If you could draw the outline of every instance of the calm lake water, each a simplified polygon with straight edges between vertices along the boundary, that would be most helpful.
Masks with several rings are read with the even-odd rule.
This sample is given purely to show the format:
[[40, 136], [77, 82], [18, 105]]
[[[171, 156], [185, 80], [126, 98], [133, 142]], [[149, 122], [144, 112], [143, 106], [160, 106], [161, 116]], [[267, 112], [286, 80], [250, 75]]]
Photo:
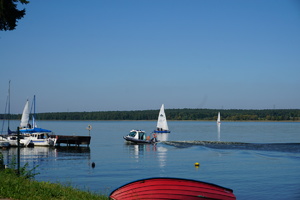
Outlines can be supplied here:
[[[50, 148], [38, 147], [21, 149], [21, 159], [22, 165], [27, 162], [32, 166], [39, 165], [35, 172], [41, 173], [34, 178], [40, 181], [58, 182], [99, 193], [108, 194], [116, 188], [134, 180], [153, 177], [176, 177], [193, 179], [212, 183], [233, 189], [237, 199], [300, 199], [300, 122], [223, 122], [219, 128], [215, 122], [181, 121], [172, 121], [168, 123], [171, 130], [170, 135], [164, 135], [163, 139], [171, 141], [192, 141], [190, 140], [237, 142], [254, 143], [251, 148], [247, 146], [217, 145], [211, 147], [203, 146], [172, 146], [160, 143], [156, 145], [127, 145], [122, 138], [132, 129], [144, 129], [149, 135], [156, 126], [156, 121], [40, 121], [38, 126], [52, 130], [55, 134], [68, 135], [88, 135], [87, 126], [92, 125], [91, 135], [92, 137], [90, 147], [74, 148], [61, 147], [57, 148]], [[1, 150], [4, 155], [6, 164], [18, 152], [14, 147], [7, 150]], [[11, 121], [11, 127], [16, 127], [19, 121]], [[194, 162], [200, 163], [200, 167], [195, 169]], [[273, 145], [264, 145], [264, 143], [281, 143]], [[90, 167], [92, 162], [96, 164], [95, 168]]]

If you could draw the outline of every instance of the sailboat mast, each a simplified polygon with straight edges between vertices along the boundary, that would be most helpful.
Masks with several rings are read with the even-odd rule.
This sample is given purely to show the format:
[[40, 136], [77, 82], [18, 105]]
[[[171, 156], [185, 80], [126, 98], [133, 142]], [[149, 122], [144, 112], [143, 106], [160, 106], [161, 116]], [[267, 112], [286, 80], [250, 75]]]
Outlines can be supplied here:
[[[10, 97], [10, 90], [9, 88], [8, 90], [8, 94], [6, 100], [5, 108], [5, 112], [3, 113], [5, 113], [4, 117], [2, 121], [2, 124], [1, 135], [3, 134], [3, 130], [5, 123], [6, 120], [8, 120], [8, 126], [7, 131], [9, 134], [9, 130], [10, 114], [10, 109], [9, 111], [10, 103], [9, 105], [10, 100], [9, 95]], [[10, 89], [10, 80], [9, 82], [9, 87]]]
[[35, 106], [36, 100], [35, 102], [36, 98], [34, 94], [34, 116], [36, 112], [36, 108]]
[[34, 129], [36, 126], [35, 121], [36, 115], [35, 117], [36, 113], [36, 98], [34, 94], [33, 104], [34, 108], [33, 121], [33, 125], [32, 123], [33, 127]]
[[10, 84], [11, 80], [9, 80], [8, 96], [8, 129], [9, 131], [10, 123]]

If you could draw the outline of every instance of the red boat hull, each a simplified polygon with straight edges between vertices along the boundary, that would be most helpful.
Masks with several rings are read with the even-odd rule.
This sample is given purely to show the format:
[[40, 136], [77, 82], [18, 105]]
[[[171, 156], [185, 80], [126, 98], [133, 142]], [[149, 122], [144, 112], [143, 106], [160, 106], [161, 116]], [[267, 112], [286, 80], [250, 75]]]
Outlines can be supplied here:
[[156, 200], [160, 199], [187, 200], [211, 199], [228, 200], [235, 200], [236, 198], [231, 189], [226, 188], [217, 185], [199, 181], [187, 179], [171, 178], [151, 178], [149, 179], [144, 179], [132, 182], [120, 187], [115, 190], [110, 194], [110, 198], [114, 200], [134, 200], [149, 199]]

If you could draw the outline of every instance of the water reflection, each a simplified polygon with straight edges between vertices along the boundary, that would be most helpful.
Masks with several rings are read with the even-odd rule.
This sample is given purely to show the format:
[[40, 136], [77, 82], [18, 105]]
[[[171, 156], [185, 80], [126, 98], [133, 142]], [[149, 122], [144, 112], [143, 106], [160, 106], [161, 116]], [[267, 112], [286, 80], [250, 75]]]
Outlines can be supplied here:
[[[20, 148], [20, 158], [21, 162], [25, 163], [28, 162], [32, 162], [30, 161], [37, 163], [47, 160], [55, 160], [59, 158], [60, 157], [72, 157], [77, 156], [82, 157], [79, 159], [85, 158], [90, 159], [90, 148], [88, 147], [69, 147], [66, 146], [62, 147], [42, 147], [24, 148]], [[12, 148], [0, 150], [3, 155], [5, 161], [8, 165], [15, 160], [18, 154], [18, 148]]]
[[157, 137], [158, 141], [162, 142], [163, 141], [168, 141], [168, 137], [170, 133], [157, 133]]
[[146, 146], [150, 146], [148, 145], [133, 145], [133, 151], [134, 149], [133, 153], [134, 157], [138, 159], [139, 158], [139, 154], [143, 154]]
[[90, 147], [85, 147], [69, 146], [60, 146], [55, 148], [57, 153], [61, 153], [68, 154], [72, 155], [73, 154], [81, 156], [85, 156], [90, 155]]
[[137, 162], [144, 157], [145, 153], [145, 152], [155, 156], [157, 159], [159, 163], [159, 167], [163, 168], [164, 167], [166, 166], [167, 154], [167, 148], [165, 147], [161, 144], [151, 145], [153, 144], [135, 144], [125, 143], [125, 147], [128, 148], [129, 151], [128, 151], [132, 158], [134, 158], [136, 161]]
[[152, 151], [156, 151], [156, 146], [151, 144], [138, 144], [124, 143], [125, 147], [127, 147], [129, 151], [129, 154], [133, 156], [132, 157], [138, 160], [141, 156], [143, 156], [145, 151], [149, 151], [148, 152]]
[[157, 149], [157, 157], [159, 162], [159, 166], [160, 168], [164, 168], [166, 166], [167, 156], [167, 151], [168, 149], [162, 146], [158, 146]]
[[221, 124], [218, 123], [217, 125], [218, 135], [218, 141], [221, 141], [221, 137], [220, 128]]
[[[33, 148], [20, 148], [20, 157], [21, 161], [25, 161], [35, 159], [39, 159], [49, 157], [56, 157], [56, 153], [55, 148], [43, 147], [37, 147]], [[18, 148], [10, 148], [1, 151], [8, 164], [12, 159], [12, 158], [17, 156], [18, 154]]]

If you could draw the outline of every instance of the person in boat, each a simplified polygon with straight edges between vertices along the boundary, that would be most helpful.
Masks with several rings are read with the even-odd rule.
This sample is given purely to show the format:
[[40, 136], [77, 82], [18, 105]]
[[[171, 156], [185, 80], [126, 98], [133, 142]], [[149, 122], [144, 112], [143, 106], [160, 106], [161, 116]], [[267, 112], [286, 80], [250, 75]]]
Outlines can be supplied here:
[[150, 141], [153, 143], [156, 143], [157, 141], [157, 140], [156, 136], [157, 138], [156, 133], [155, 134], [154, 132], [153, 137]]

